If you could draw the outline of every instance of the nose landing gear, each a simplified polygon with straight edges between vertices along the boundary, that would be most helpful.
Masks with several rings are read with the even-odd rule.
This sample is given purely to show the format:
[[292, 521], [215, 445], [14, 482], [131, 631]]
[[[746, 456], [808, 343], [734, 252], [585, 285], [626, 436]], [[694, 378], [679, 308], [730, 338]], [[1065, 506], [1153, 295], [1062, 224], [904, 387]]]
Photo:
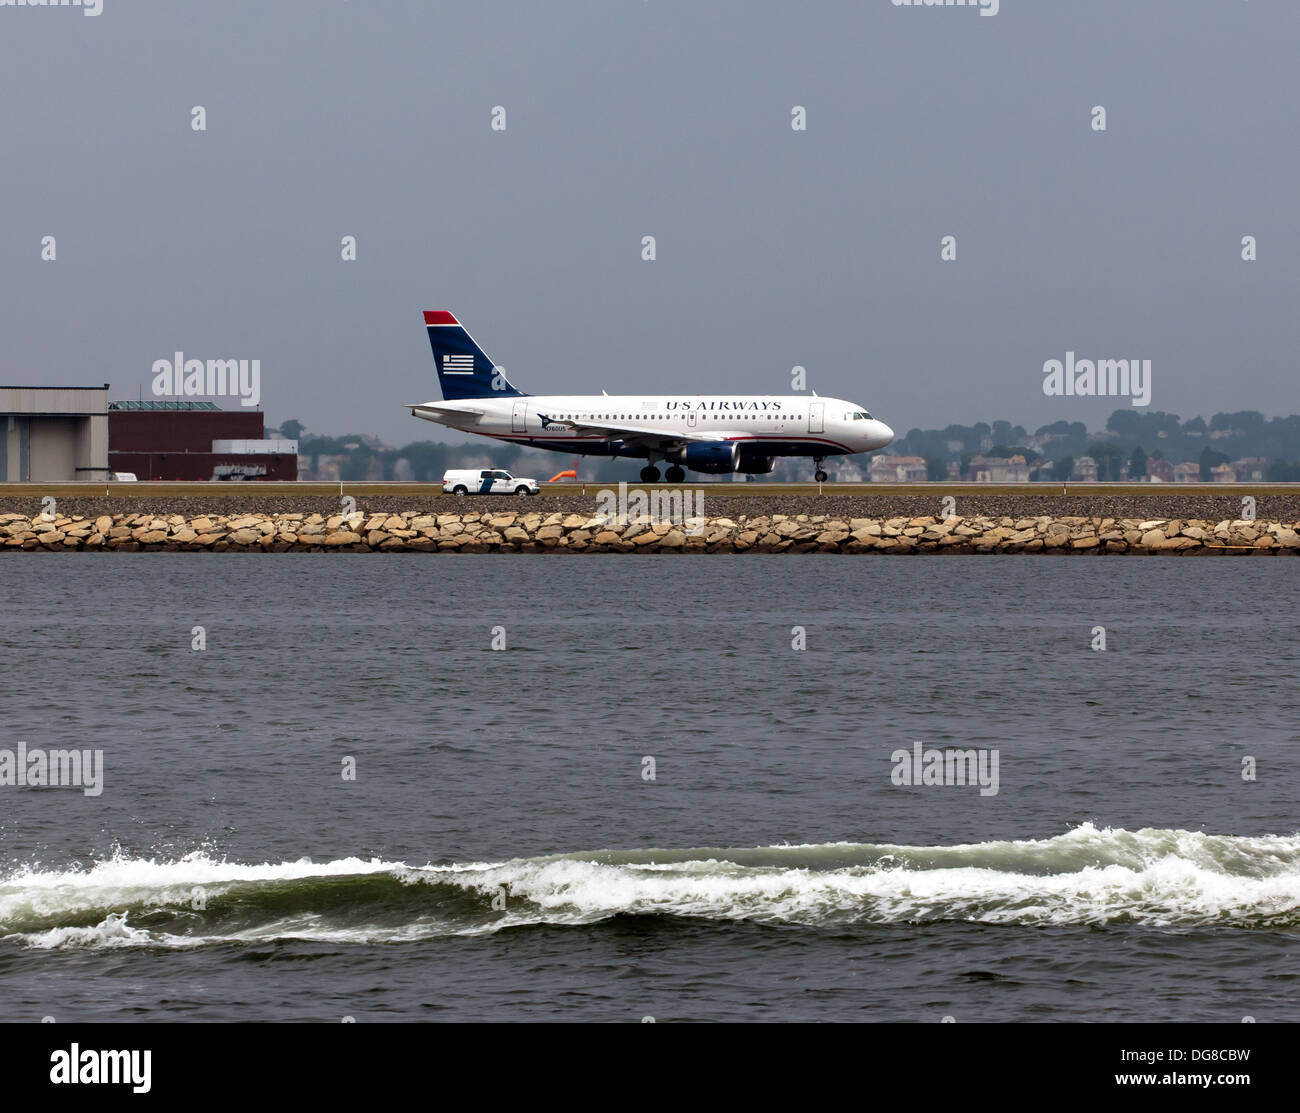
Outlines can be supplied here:
[[814, 457], [814, 464], [816, 469], [815, 476], [815, 481], [822, 484], [828, 480], [828, 475], [823, 467], [824, 461], [824, 457]]

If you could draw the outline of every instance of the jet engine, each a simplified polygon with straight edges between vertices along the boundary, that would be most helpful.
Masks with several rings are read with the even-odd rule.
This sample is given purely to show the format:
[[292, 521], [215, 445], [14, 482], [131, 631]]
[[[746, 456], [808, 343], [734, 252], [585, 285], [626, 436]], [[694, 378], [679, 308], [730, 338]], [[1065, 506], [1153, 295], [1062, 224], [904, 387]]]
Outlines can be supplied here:
[[686, 445], [678, 462], [695, 471], [710, 474], [725, 474], [737, 472], [740, 458], [740, 445], [732, 440], [718, 442], [693, 442]]

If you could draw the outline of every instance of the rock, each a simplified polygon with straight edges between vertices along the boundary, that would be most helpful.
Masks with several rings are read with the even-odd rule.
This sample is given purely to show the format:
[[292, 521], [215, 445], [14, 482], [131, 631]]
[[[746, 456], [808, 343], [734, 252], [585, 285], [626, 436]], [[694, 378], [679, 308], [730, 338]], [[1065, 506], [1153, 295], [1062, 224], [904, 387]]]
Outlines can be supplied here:
[[336, 531], [328, 533], [323, 542], [326, 547], [335, 547], [360, 543], [361, 539], [360, 535], [351, 531]]

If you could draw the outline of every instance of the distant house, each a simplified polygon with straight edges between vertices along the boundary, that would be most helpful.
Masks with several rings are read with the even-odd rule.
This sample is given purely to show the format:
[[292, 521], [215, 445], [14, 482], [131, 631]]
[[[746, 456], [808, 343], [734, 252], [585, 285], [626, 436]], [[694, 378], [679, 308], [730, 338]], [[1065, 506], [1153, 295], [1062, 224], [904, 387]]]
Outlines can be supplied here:
[[1269, 464], [1266, 458], [1257, 457], [1253, 458], [1244, 458], [1232, 462], [1236, 482], [1262, 482], [1267, 478]]
[[1029, 478], [1031, 482], [1054, 481], [1056, 478], [1054, 462], [1045, 459], [1030, 468]]
[[347, 454], [337, 454], [335, 455], [321, 455], [316, 458], [316, 468], [305, 477], [316, 481], [337, 482], [341, 479], [341, 469], [349, 462], [350, 458]]
[[1231, 463], [1224, 463], [1211, 468], [1211, 481], [1217, 483], [1233, 483], [1237, 481], [1236, 473], [1235, 469]]
[[1176, 464], [1173, 469], [1174, 482], [1181, 483], [1192, 483], [1201, 481], [1199, 463], [1190, 461]]
[[1169, 460], [1162, 458], [1147, 458], [1147, 473], [1149, 482], [1171, 483], [1175, 481], [1175, 467]]
[[927, 466], [924, 458], [917, 456], [889, 456], [877, 455], [871, 459], [869, 467], [870, 481], [878, 483], [901, 482], [924, 482], [927, 478]]
[[1096, 460], [1089, 456], [1076, 457], [1074, 470], [1070, 478], [1075, 482], [1097, 482], [1099, 471]]
[[1029, 481], [1029, 467], [1023, 455], [1016, 454], [1009, 458], [974, 456], [970, 461], [969, 474], [972, 481], [979, 483], [1024, 483]]

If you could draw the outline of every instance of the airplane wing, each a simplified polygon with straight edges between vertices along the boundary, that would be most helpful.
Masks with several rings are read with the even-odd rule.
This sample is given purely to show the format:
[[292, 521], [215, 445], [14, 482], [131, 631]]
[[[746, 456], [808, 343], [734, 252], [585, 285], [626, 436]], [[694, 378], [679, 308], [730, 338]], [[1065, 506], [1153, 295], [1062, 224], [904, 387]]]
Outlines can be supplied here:
[[609, 441], [617, 440], [653, 448], [676, 446], [688, 441], [715, 442], [721, 439], [717, 433], [701, 433], [678, 430], [673, 431], [632, 425], [599, 423], [552, 418], [539, 412], [538, 417], [546, 426], [562, 426], [578, 432], [599, 434]]

